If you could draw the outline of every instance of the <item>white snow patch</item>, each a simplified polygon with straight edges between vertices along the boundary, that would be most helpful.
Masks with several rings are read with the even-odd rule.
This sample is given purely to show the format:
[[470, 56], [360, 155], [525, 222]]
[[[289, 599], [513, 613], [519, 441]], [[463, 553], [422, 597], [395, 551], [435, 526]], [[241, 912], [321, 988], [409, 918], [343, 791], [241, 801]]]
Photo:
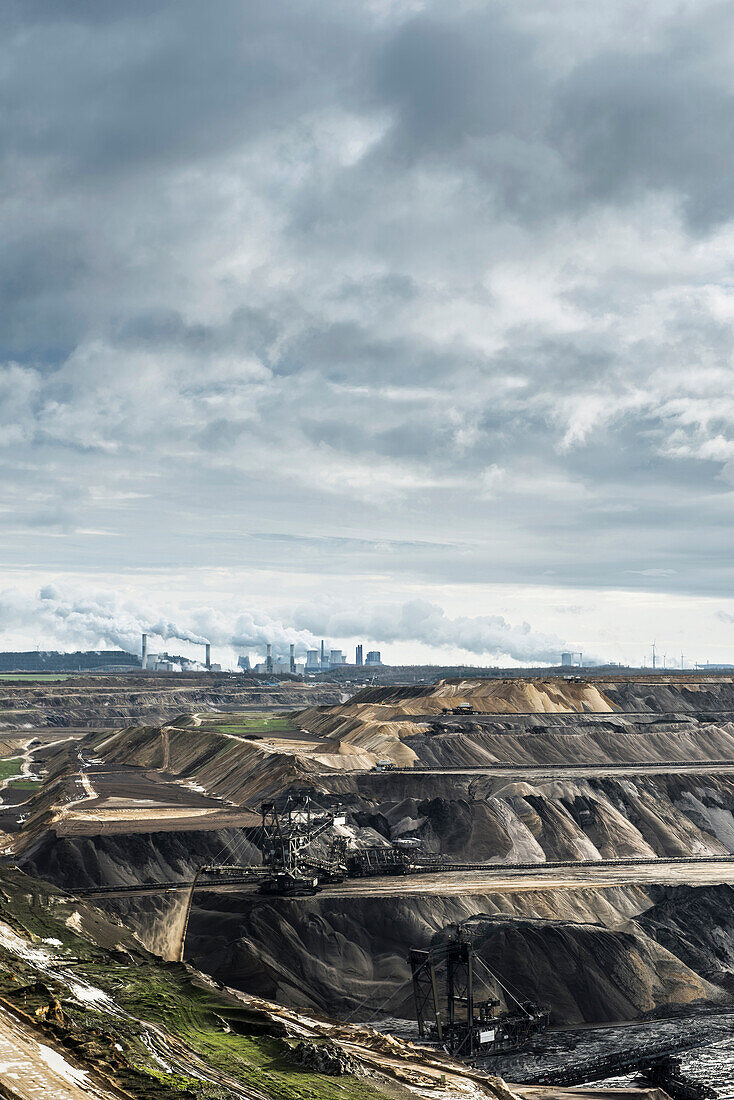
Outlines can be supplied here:
[[143, 1041], [153, 1058], [167, 1073], [172, 1074], [173, 1070], [172, 1066], [163, 1059], [157, 1051], [149, 1033], [147, 1029], [144, 1029], [142, 1033]]
[[75, 981], [69, 981], [69, 988], [72, 994], [79, 1000], [88, 1005], [92, 1005], [105, 1011], [117, 1013], [117, 1007], [115, 1003], [109, 995], [103, 991], [86, 983]]
[[43, 943], [51, 946], [58, 947], [64, 946], [61, 940], [51, 937], [53, 938], [46, 938], [42, 940]]
[[27, 941], [16, 935], [8, 925], [0, 921], [0, 945], [18, 957], [25, 959], [33, 965], [43, 969], [49, 969], [54, 961], [53, 957], [44, 949], [34, 947]]
[[77, 1085], [87, 1085], [88, 1072], [76, 1068], [66, 1061], [61, 1054], [39, 1042], [38, 1047], [41, 1058], [51, 1070], [72, 1084]]

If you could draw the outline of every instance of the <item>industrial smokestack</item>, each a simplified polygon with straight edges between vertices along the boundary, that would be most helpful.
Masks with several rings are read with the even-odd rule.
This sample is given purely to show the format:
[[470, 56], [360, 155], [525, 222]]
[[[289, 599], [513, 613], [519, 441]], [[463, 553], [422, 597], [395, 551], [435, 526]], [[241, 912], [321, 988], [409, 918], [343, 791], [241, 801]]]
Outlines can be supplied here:
[[211, 647], [210, 643], [206, 643], [205, 650], [205, 664], [207, 669], [211, 669]]
[[325, 644], [323, 639], [321, 642], [320, 665], [322, 670], [326, 667], [325, 648]]
[[146, 670], [147, 664], [147, 634], [143, 632], [142, 637], [142, 645], [141, 668]]
[[290, 643], [290, 659], [289, 668], [291, 674], [295, 674], [296, 670], [295, 653], [295, 645]]
[[273, 672], [272, 644], [268, 643], [267, 646], [266, 666], [266, 670], [269, 674]]
[[360, 667], [363, 666], [363, 644], [356, 645], [355, 662], [356, 666]]

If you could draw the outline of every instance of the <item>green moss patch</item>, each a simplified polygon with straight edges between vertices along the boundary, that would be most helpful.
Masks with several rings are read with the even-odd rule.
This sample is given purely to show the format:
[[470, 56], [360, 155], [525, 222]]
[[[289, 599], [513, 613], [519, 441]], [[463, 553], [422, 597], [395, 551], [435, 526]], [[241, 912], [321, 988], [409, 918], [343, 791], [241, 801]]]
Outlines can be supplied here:
[[[332, 1078], [301, 1068], [290, 1060], [287, 1041], [263, 1032], [255, 1011], [194, 983], [185, 965], [164, 962], [145, 952], [125, 929], [106, 920], [98, 911], [10, 867], [0, 870], [0, 919], [54, 960], [52, 969], [14, 952], [0, 940], [0, 999], [32, 1018], [41, 1013], [37, 1026], [67, 1047], [70, 1053], [136, 1097], [175, 1100], [185, 1097], [227, 1100], [233, 1095], [226, 1080], [244, 1084], [275, 1100], [377, 1100], [384, 1095], [365, 1079], [349, 1076]], [[108, 995], [107, 1010], [96, 994], [84, 995], [85, 985]], [[196, 1075], [202, 1072], [224, 1079], [206, 1082]]]
[[21, 773], [22, 761], [21, 757], [7, 757], [0, 759], [0, 780], [6, 780]]
[[68, 679], [69, 675], [46, 673], [0, 673], [0, 680], [11, 681], [62, 681]]

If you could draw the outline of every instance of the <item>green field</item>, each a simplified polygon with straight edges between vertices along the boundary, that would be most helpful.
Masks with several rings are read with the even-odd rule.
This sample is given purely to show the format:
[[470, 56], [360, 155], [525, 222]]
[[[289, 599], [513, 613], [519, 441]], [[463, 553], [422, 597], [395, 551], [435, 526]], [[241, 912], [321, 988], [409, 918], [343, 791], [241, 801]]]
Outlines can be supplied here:
[[42, 781], [26, 777], [20, 774], [23, 762], [22, 757], [5, 757], [0, 760], [0, 781], [9, 780], [13, 788], [26, 791], [37, 791], [42, 785]]
[[219, 724], [215, 727], [217, 731], [245, 736], [249, 733], [270, 733], [294, 731], [298, 728], [289, 720], [284, 718], [253, 718], [241, 722], [233, 723]]
[[7, 779], [20, 773], [23, 760], [19, 757], [9, 757], [0, 759], [0, 781]]
[[249, 734], [285, 733], [295, 731], [299, 728], [288, 716], [270, 714], [265, 711], [249, 714], [231, 714], [220, 720], [215, 718], [204, 720], [204, 727], [210, 729], [214, 732], [221, 732], [245, 737]]
[[35, 791], [39, 790], [42, 786], [42, 781], [40, 780], [20, 778], [12, 781], [12, 786], [15, 788], [20, 790]]
[[0, 680], [15, 681], [62, 681], [68, 679], [69, 675], [65, 674], [43, 673], [0, 673]]

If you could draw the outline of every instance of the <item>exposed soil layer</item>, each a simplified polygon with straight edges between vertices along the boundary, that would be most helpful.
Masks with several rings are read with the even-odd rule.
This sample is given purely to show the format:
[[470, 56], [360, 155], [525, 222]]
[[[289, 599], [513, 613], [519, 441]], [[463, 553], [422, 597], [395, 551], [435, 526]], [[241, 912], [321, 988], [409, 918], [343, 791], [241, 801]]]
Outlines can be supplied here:
[[707, 887], [673, 886], [664, 890], [656, 904], [642, 912], [636, 919], [637, 924], [650, 936], [663, 946], [673, 951], [700, 974], [734, 992], [734, 888], [727, 884]]
[[734, 775], [678, 774], [600, 778], [524, 779], [512, 777], [461, 776], [436, 774], [412, 777], [409, 771], [382, 775], [343, 776], [322, 785], [339, 792], [344, 803], [391, 841], [408, 836], [418, 837], [426, 850], [468, 860], [489, 860], [501, 862], [724, 854], [734, 851]]
[[[292, 730], [276, 734], [194, 716], [89, 735], [79, 749], [67, 746], [48, 758], [54, 781], [32, 802], [22, 857], [34, 872], [71, 888], [190, 879], [200, 865], [218, 861], [257, 862], [256, 833], [246, 828], [195, 827], [195, 816], [257, 809], [261, 799], [309, 789], [321, 806], [347, 808], [349, 844], [412, 842], [451, 861], [493, 862], [506, 880], [493, 887], [482, 871], [387, 880], [348, 882], [307, 898], [265, 898], [247, 890], [197, 892], [192, 903], [185, 956], [222, 981], [293, 1006], [370, 1018], [379, 1010], [405, 1019], [414, 1012], [406, 958], [410, 946], [430, 946], [467, 917], [483, 916], [476, 928], [478, 954], [503, 984], [550, 1007], [556, 1023], [627, 1023], [646, 1015], [726, 1002], [734, 968], [731, 887], [713, 886], [707, 895], [694, 889], [696, 865], [656, 868], [656, 861], [734, 853], [734, 774], [715, 766], [734, 759], [734, 682], [726, 677], [645, 681], [507, 680], [447, 682], [423, 689], [368, 689], [343, 705], [307, 707], [294, 715]], [[98, 903], [124, 920], [149, 947], [173, 959], [188, 900], [183, 892], [140, 897], [110, 897]], [[623, 867], [575, 870], [576, 862], [621, 859], [650, 860], [642, 875]], [[559, 860], [571, 864], [561, 874], [500, 867]], [[701, 881], [725, 882], [732, 873], [712, 866]], [[500, 774], [482, 774], [471, 766], [503, 765]], [[658, 883], [683, 883], [680, 893], [666, 894]], [[386, 758], [406, 770], [374, 770]], [[573, 764], [609, 770], [575, 774]], [[477, 713], [444, 714], [465, 703]], [[661, 766], [653, 775], [638, 766], [646, 762]]]
[[308, 683], [292, 680], [267, 683], [243, 676], [219, 676], [208, 673], [164, 676], [141, 673], [115, 677], [91, 676], [70, 677], [60, 682], [0, 680], [0, 731], [53, 727], [116, 728], [132, 719], [159, 723], [167, 717], [187, 711], [252, 707], [301, 707], [313, 703], [321, 705], [338, 702], [342, 697], [342, 688], [328, 682]]
[[[720, 999], [725, 994], [626, 920], [651, 906], [651, 893], [638, 887], [604, 891], [585, 890], [395, 898], [351, 898], [336, 907], [325, 897], [269, 900], [242, 894], [197, 894], [187, 938], [187, 955], [200, 967], [239, 986], [282, 1001], [340, 1013], [357, 1011], [361, 1018], [370, 1018], [386, 999], [392, 1016], [413, 1016], [407, 957], [410, 946], [426, 947], [455, 923], [486, 914], [481, 953], [488, 965], [508, 983], [552, 1007], [558, 1023], [629, 1019], [651, 1009], [703, 999]], [[109, 902], [118, 914], [138, 925], [159, 923], [163, 900], [135, 898]], [[601, 917], [609, 927], [596, 923]]]
[[142, 833], [83, 836], [58, 836], [52, 829], [45, 832], [39, 842], [24, 854], [23, 865], [25, 870], [72, 892], [87, 886], [123, 885], [144, 882], [169, 881], [173, 879], [190, 879], [201, 865], [237, 859], [242, 862], [260, 863], [261, 851], [248, 841], [242, 830], [194, 830], [183, 832], [170, 829], [165, 831]]

